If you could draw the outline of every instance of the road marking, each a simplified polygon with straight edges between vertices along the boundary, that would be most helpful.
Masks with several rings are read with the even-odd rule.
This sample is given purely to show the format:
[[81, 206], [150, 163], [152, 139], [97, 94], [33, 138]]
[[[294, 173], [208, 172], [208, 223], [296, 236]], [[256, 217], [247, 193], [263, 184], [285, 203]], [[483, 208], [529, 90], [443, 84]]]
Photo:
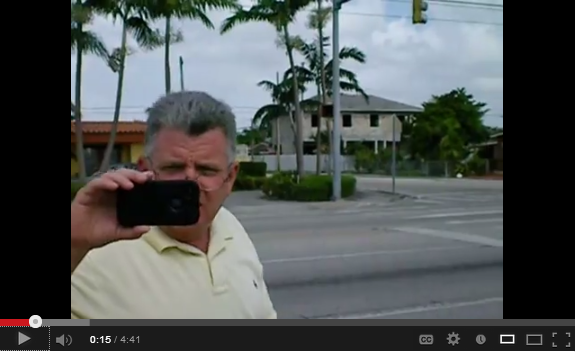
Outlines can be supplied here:
[[474, 306], [490, 304], [503, 302], [503, 297], [493, 297], [479, 300], [459, 302], [426, 305], [393, 310], [368, 312], [369, 313], [342, 315], [326, 318], [327, 319], [379, 319], [401, 315], [430, 312], [441, 310], [454, 309]]
[[503, 214], [503, 209], [498, 210], [476, 211], [470, 212], [466, 212], [446, 213], [432, 214], [413, 216], [407, 217], [403, 219], [428, 219], [437, 218], [458, 217], [469, 216], [480, 215], [484, 215]]
[[365, 252], [347, 253], [315, 256], [287, 258], [276, 259], [262, 260], [262, 264], [277, 264], [281, 263], [304, 262], [317, 261], [335, 259], [339, 259], [363, 257], [369, 256], [384, 255], [407, 254], [419, 253], [435, 251], [443, 251], [460, 249], [465, 248], [469, 248], [469, 246], [443, 246], [441, 247], [434, 247], [411, 249], [392, 250], [388, 250]]
[[428, 199], [419, 199], [415, 200], [415, 203], [434, 204], [445, 204], [445, 202], [444, 201]]
[[431, 236], [445, 239], [454, 240], [477, 244], [481, 245], [485, 245], [493, 247], [499, 247], [503, 248], [503, 241], [487, 237], [464, 233], [457, 232], [453, 232], [441, 230], [435, 230], [423, 228], [409, 227], [400, 227], [391, 229], [393, 230], [413, 234]]
[[488, 223], [499, 222], [503, 222], [503, 218], [490, 218], [486, 219], [482, 219], [464, 220], [454, 220], [445, 222], [445, 224], [452, 225], [469, 224]]

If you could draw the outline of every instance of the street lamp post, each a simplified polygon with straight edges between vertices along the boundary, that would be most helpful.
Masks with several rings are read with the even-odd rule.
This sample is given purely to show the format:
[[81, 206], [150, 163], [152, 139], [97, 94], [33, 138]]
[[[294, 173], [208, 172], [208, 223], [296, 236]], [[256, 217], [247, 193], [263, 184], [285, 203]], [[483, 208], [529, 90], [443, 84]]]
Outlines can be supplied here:
[[332, 60], [333, 83], [332, 90], [333, 118], [332, 150], [333, 170], [333, 193], [332, 197], [335, 202], [341, 198], [341, 174], [342, 170], [341, 155], [341, 128], [342, 124], [341, 119], [340, 94], [340, 74], [339, 43], [339, 11], [342, 5], [351, 0], [333, 0], [332, 13], [332, 47], [333, 51]]

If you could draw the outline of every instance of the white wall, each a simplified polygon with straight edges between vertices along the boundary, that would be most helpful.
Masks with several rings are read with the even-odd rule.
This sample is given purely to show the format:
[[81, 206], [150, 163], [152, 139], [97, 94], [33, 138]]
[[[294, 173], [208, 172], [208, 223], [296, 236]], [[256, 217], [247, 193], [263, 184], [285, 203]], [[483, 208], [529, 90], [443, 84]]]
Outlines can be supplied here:
[[[286, 154], [280, 156], [281, 171], [297, 171], [296, 155], [292, 154], [284, 155]], [[267, 168], [268, 172], [274, 172], [277, 168], [277, 156], [275, 155], [252, 156], [253, 161], [263, 161], [267, 163]], [[316, 172], [316, 164], [317, 160], [316, 155], [304, 155], [304, 168], [305, 172]], [[352, 156], [342, 156], [341, 163], [342, 167], [342, 171], [354, 171], [354, 164]], [[328, 155], [322, 155], [322, 172], [326, 172], [328, 164]]]

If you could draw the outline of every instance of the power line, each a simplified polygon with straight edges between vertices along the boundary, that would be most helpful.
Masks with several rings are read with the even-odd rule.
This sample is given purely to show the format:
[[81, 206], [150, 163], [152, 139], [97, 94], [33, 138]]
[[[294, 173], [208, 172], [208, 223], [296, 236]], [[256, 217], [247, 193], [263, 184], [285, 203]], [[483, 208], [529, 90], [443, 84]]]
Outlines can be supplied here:
[[[428, 17], [428, 21], [444, 22], [449, 23], [473, 24], [478, 25], [500, 26], [502, 27], [504, 23], [498, 22], [492, 22], [478, 21], [464, 20], [452, 19], [440, 18]], [[409, 16], [394, 15], [382, 14], [362, 13], [342, 11], [340, 14], [345, 15], [359, 16], [370, 17], [390, 18], [399, 19], [408, 18]]]
[[[433, 4], [433, 6], [439, 6], [452, 7], [460, 9], [485, 10], [491, 11], [502, 12], [503, 10], [503, 4], [494, 4], [478, 2], [463, 1], [449, 0], [428, 0], [429, 3]], [[412, 4], [412, 0], [379, 0], [386, 3], [389, 2], [393, 3]]]
[[459, 5], [463, 7], [466, 6], [478, 6], [483, 7], [503, 10], [503, 4], [497, 4], [481, 2], [472, 1], [450, 0], [429, 0], [429, 2], [434, 3], [438, 3], [444, 5]]

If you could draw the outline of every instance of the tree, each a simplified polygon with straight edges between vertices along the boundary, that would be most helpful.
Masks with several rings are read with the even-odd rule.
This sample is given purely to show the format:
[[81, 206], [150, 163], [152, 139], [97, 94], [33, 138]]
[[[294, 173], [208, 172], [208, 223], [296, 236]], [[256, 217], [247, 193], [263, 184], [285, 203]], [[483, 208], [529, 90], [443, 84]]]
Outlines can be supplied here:
[[218, 9], [236, 9], [238, 6], [236, 0], [202, 0], [198, 1], [190, 0], [156, 0], [151, 7], [153, 12], [154, 17], [165, 19], [165, 29], [163, 34], [164, 48], [165, 89], [167, 95], [171, 90], [170, 46], [174, 43], [178, 43], [183, 41], [183, 34], [179, 31], [172, 30], [172, 18], [183, 19], [198, 20], [206, 27], [210, 29], [214, 28], [213, 24], [206, 14], [207, 10]]
[[[309, 100], [305, 101], [306, 105], [310, 105], [314, 106], [317, 112], [318, 120], [317, 134], [320, 138], [316, 138], [317, 151], [321, 149], [321, 129], [322, 123], [321, 106], [327, 104], [327, 99], [333, 95], [333, 58], [326, 63], [325, 62], [328, 56], [321, 48], [325, 48], [329, 46], [329, 37], [318, 37], [315, 41], [307, 43], [299, 39], [296, 46], [298, 50], [305, 58], [305, 66], [299, 67], [299, 75], [304, 78], [306, 83], [313, 83], [316, 87], [318, 100]], [[339, 72], [340, 78], [340, 90], [346, 92], [353, 92], [361, 94], [368, 103], [369, 97], [361, 87], [355, 73], [344, 68], [340, 68]], [[365, 54], [357, 48], [353, 47], [342, 47], [339, 53], [339, 58], [341, 61], [348, 60], [352, 60], [362, 64], [366, 62]], [[329, 149], [331, 150], [332, 141], [331, 126], [328, 119], [326, 122]], [[321, 168], [321, 156], [318, 151], [316, 160], [317, 172], [319, 175]], [[315, 22], [319, 22], [316, 18]]]
[[[274, 121], [276, 129], [275, 133], [276, 137], [276, 147], [277, 169], [279, 172], [281, 169], [281, 150], [280, 127], [279, 118], [288, 118], [294, 135], [296, 135], [295, 121], [291, 115], [293, 104], [293, 82], [290, 78], [279, 81], [279, 75], [277, 73], [276, 82], [265, 80], [259, 82], [258, 86], [263, 88], [269, 91], [273, 102], [259, 108], [255, 113], [252, 119], [252, 126], [256, 127], [260, 130], [264, 130], [270, 132]], [[302, 80], [297, 80], [299, 87], [299, 91], [306, 90]], [[294, 144], [298, 143], [294, 139]]]
[[126, 58], [131, 51], [127, 44], [128, 36], [130, 33], [136, 41], [139, 47], [145, 50], [152, 50], [164, 44], [162, 35], [159, 31], [151, 28], [149, 22], [153, 19], [152, 12], [145, 2], [141, 0], [120, 0], [115, 2], [113, 7], [106, 9], [114, 21], [120, 20], [122, 27], [122, 34], [120, 47], [115, 49], [111, 55], [108, 63], [111, 69], [118, 74], [117, 80], [116, 97], [113, 121], [109, 139], [101, 166], [99, 171], [103, 172], [108, 169], [116, 137], [121, 105]]
[[108, 6], [108, 2], [103, 0], [77, 0], [71, 4], [71, 51], [76, 53], [75, 86], [75, 103], [71, 102], [72, 118], [75, 122], [76, 152], [76, 159], [78, 164], [80, 181], [85, 182], [87, 177], [86, 173], [83, 140], [81, 112], [81, 96], [83, 55], [88, 54], [92, 54], [105, 59], [109, 58], [108, 51], [102, 40], [92, 31], [86, 30], [86, 26], [90, 23], [96, 13], [104, 8]]
[[254, 145], [264, 142], [263, 134], [261, 130], [256, 127], [252, 126], [244, 129], [236, 136], [236, 144], [242, 144], [249, 145], [251, 150]]
[[[305, 57], [311, 71], [316, 73], [316, 79], [317, 95], [323, 105], [327, 104], [327, 91], [325, 69], [325, 55], [324, 50], [326, 46], [324, 43], [324, 29], [330, 18], [331, 12], [331, 7], [323, 8], [323, 0], [316, 0], [317, 8], [313, 10], [308, 17], [308, 27], [317, 30], [317, 43], [314, 55], [310, 57]], [[322, 109], [318, 107], [317, 112], [318, 126], [316, 136], [316, 172], [319, 176], [321, 172], [321, 165], [322, 135], [321, 131], [322, 121]], [[330, 148], [331, 140], [329, 122], [326, 131], [327, 129], [328, 143], [328, 149]], [[319, 67], [319, 76], [317, 71]]]
[[488, 110], [485, 103], [476, 101], [471, 94], [468, 94], [464, 88], [458, 88], [448, 93], [433, 97], [423, 104], [424, 111], [418, 115], [410, 127], [409, 150], [412, 156], [428, 160], [440, 160], [459, 161], [465, 157], [469, 145], [485, 142], [489, 137], [489, 132], [482, 120]]
[[[251, 22], [266, 22], [273, 25], [278, 34], [283, 40], [285, 44], [286, 53], [288, 57], [290, 67], [293, 71], [295, 66], [293, 45], [289, 30], [289, 25], [294, 21], [296, 14], [305, 8], [310, 2], [310, 0], [257, 0], [248, 10], [237, 9], [233, 15], [225, 20], [221, 27], [221, 33], [226, 33], [239, 24]], [[303, 160], [303, 118], [299, 101], [299, 86], [296, 75], [292, 75], [293, 91], [293, 104], [295, 112], [296, 124], [296, 154], [298, 174], [300, 178], [304, 176]]]

